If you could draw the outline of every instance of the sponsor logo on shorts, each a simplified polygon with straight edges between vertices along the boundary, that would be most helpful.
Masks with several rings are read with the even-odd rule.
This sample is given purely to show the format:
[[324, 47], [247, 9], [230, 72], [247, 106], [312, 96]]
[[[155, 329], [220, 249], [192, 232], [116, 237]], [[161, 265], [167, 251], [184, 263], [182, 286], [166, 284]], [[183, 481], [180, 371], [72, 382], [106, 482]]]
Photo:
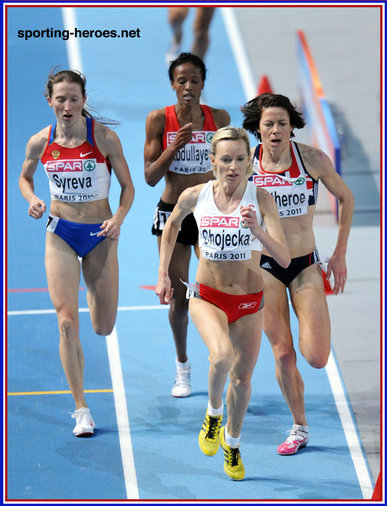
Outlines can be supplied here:
[[238, 306], [238, 310], [249, 310], [254, 308], [257, 304], [257, 302], [245, 302], [247, 303], [242, 303]]

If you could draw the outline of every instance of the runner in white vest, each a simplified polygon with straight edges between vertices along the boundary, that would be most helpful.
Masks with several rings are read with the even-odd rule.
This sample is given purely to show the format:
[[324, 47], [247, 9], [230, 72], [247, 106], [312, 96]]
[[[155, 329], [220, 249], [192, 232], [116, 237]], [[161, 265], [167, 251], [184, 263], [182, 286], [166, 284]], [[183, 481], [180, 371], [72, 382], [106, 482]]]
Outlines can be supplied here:
[[[248, 179], [252, 172], [249, 141], [246, 130], [230, 127], [225, 127], [218, 130], [213, 138], [211, 148], [211, 159], [216, 180], [186, 189], [181, 195], [163, 230], [160, 253], [159, 279], [156, 290], [162, 304], [168, 304], [172, 298], [173, 290], [169, 276], [169, 266], [180, 226], [186, 215], [193, 211], [199, 230], [199, 244], [201, 251], [195, 284], [188, 284], [189, 313], [209, 351], [210, 362], [208, 387], [209, 400], [203, 426], [199, 434], [199, 447], [207, 455], [215, 455], [221, 443], [225, 458], [224, 469], [227, 475], [236, 480], [244, 479], [245, 472], [239, 449], [239, 441], [243, 422], [251, 394], [251, 379], [258, 356], [263, 322], [263, 277], [259, 264], [262, 246], [285, 268], [290, 263], [290, 257], [274, 200], [268, 192], [254, 186]], [[229, 380], [226, 397], [228, 418], [226, 426], [221, 427], [223, 412], [222, 395], [228, 376]]]

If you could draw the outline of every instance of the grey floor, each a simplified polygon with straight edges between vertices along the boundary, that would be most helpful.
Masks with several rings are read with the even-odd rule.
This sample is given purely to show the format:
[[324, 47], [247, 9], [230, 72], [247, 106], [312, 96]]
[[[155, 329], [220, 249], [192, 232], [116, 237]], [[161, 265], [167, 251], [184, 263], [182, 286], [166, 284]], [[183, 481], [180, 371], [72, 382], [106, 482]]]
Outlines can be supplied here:
[[[380, 10], [374, 7], [255, 7], [234, 9], [246, 48], [254, 79], [257, 84], [263, 75], [267, 75], [274, 92], [287, 95], [295, 104], [299, 104], [298, 65], [296, 54], [296, 31], [303, 31], [318, 70], [326, 98], [332, 109], [336, 123], [342, 133], [342, 176], [355, 195], [355, 210], [347, 254], [348, 280], [345, 293], [339, 296], [329, 295], [328, 300], [332, 325], [332, 343], [354, 414], [373, 478], [377, 478], [380, 468], [380, 313], [381, 309], [380, 288]], [[331, 211], [327, 194], [321, 191], [321, 197], [315, 220], [317, 244], [321, 253], [328, 255], [334, 250], [337, 227]], [[295, 136], [301, 142], [308, 142], [307, 129]]]

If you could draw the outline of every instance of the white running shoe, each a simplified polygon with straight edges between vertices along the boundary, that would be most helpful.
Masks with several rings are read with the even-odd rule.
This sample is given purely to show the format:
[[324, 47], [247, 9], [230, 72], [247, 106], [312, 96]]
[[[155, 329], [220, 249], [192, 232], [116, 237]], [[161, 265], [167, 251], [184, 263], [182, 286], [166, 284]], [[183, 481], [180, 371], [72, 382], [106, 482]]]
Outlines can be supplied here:
[[77, 437], [91, 437], [94, 433], [95, 424], [88, 408], [83, 407], [71, 414], [72, 418], [76, 419], [76, 425], [73, 430], [73, 434]]
[[180, 45], [172, 42], [165, 55], [165, 61], [168, 69], [171, 63], [171, 62], [175, 60], [180, 54]]
[[171, 392], [174, 397], [180, 397], [178, 398], [186, 397], [190, 395], [192, 390], [190, 383], [190, 368], [185, 369], [177, 369], [174, 384]]

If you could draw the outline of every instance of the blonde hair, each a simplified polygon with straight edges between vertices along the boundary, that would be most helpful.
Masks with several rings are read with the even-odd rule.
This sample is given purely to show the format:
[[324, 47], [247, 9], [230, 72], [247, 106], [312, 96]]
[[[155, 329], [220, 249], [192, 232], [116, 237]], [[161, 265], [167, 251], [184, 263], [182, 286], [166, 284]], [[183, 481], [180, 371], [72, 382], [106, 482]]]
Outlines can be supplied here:
[[[250, 156], [250, 143], [248, 134], [245, 129], [231, 126], [225, 126], [225, 127], [218, 129], [214, 135], [211, 142], [211, 155], [215, 158], [217, 145], [220, 141], [227, 140], [235, 141], [242, 140], [245, 142], [248, 155]], [[247, 180], [253, 173], [252, 163], [251, 159], [247, 168], [246, 177]], [[216, 167], [213, 163], [212, 166], [213, 173], [217, 178], [217, 172]]]

